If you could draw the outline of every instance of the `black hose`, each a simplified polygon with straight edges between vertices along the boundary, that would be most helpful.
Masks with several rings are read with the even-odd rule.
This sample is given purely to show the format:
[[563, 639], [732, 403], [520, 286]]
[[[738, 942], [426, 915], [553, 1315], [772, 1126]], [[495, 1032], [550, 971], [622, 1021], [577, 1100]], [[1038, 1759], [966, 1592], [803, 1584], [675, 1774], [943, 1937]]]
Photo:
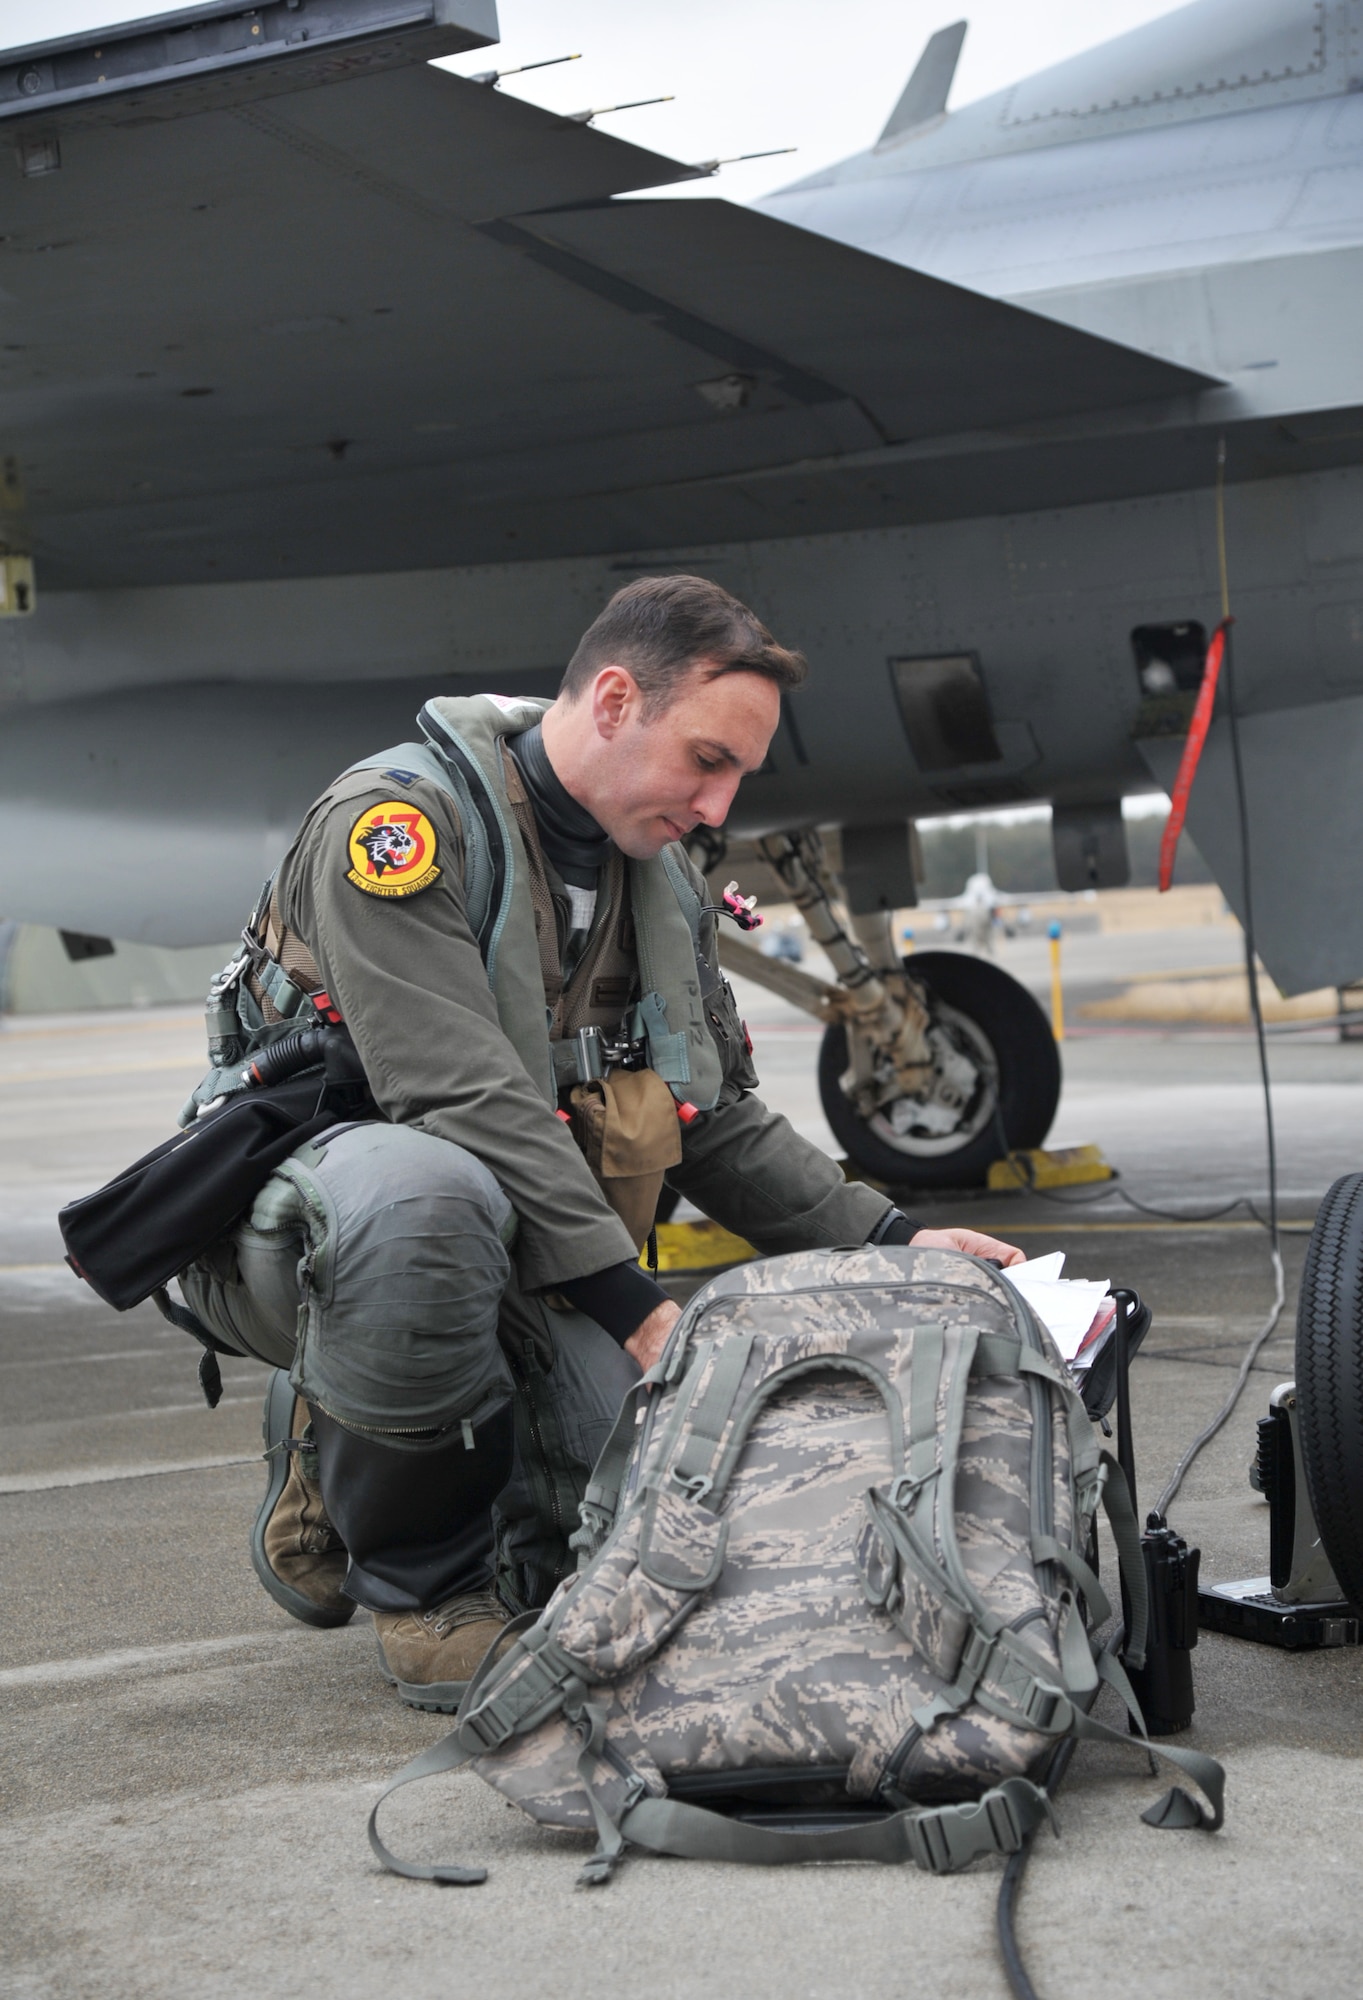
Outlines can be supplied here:
[[1235, 1410], [1255, 1361], [1277, 1326], [1285, 1301], [1285, 1280], [1279, 1238], [1276, 1140], [1265, 1029], [1258, 985], [1256, 932], [1254, 923], [1248, 805], [1239, 734], [1230, 623], [1226, 622], [1224, 655], [1225, 695], [1240, 836], [1245, 960], [1257, 1046], [1264, 1107], [1269, 1211], [1267, 1223], [1275, 1282], [1275, 1299], [1266, 1320], [1247, 1346], [1230, 1391], [1220, 1409], [1185, 1449], [1157, 1502], [1156, 1509], [1163, 1517], [1180, 1489], [1188, 1471], [1207, 1443], [1218, 1434]]
[[270, 1044], [246, 1064], [245, 1071], [248, 1082], [257, 1086], [267, 1086], [279, 1083], [308, 1069], [319, 1066], [324, 1062], [328, 1029], [320, 1024], [308, 1024], [294, 1029]]
[[[1034, 1827], [1024, 1838], [1021, 1847], [1009, 1860], [1002, 1879], [996, 1909], [996, 1929], [1007, 1978], [1015, 2000], [1040, 2000], [1026, 1970], [1016, 1936], [1016, 1915], [1022, 1881], [1038, 1828]], [[1041, 1787], [1049, 1800], [1054, 1801], [1077, 1747], [1077, 1737], [1067, 1737], [1057, 1747]], [[1118, 1652], [1125, 1640], [1125, 1627], [1119, 1622], [1103, 1646], [1103, 1655], [1110, 1656]]]
[[1249, 1209], [1251, 1216], [1264, 1227], [1270, 1226], [1258, 1214], [1251, 1196], [1243, 1195], [1232, 1199], [1210, 1211], [1188, 1214], [1160, 1209], [1142, 1201], [1130, 1193], [1125, 1186], [1107, 1185], [1094, 1192], [1065, 1194], [1037, 1186], [1030, 1162], [1024, 1153], [1016, 1153], [1010, 1147], [999, 1106], [995, 1103], [994, 1126], [1002, 1157], [1016, 1169], [1026, 1184], [1026, 1192], [1065, 1208], [1076, 1208], [1114, 1199], [1121, 1200], [1142, 1213], [1173, 1222], [1191, 1224], [1214, 1221], [1241, 1207]]
[[[996, 1910], [996, 1928], [1006, 1975], [1015, 2000], [1039, 2000], [1025, 1967], [1016, 1937], [1016, 1913], [1023, 1876], [1037, 1828], [1025, 1837], [1020, 1849], [1009, 1858], [1002, 1880]], [[1076, 1739], [1068, 1738], [1058, 1746], [1043, 1786], [1049, 1798], [1054, 1799], [1076, 1748]]]

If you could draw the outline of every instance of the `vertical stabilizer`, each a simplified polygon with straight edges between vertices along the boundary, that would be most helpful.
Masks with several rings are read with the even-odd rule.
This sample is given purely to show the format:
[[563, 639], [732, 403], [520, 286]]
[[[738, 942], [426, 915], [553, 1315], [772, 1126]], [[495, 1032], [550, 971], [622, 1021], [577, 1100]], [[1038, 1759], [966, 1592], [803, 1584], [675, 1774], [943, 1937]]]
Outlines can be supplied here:
[[964, 19], [935, 33], [930, 39], [876, 144], [883, 146], [944, 113], [968, 24]]

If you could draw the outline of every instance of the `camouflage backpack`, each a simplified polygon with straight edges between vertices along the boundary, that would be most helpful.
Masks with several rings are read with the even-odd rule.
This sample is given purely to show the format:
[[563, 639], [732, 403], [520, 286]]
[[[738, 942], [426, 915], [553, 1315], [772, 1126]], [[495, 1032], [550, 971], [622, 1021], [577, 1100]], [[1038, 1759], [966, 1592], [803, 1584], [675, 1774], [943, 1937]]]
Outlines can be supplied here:
[[[581, 1880], [606, 1881], [627, 1844], [671, 1854], [763, 1862], [868, 1858], [947, 1872], [982, 1854], [1014, 1852], [1051, 1807], [1039, 1780], [1066, 1735], [1134, 1741], [1087, 1713], [1102, 1682], [1112, 1685], [1145, 1735], [1123, 1667], [1089, 1635], [1110, 1609], [1085, 1553], [1100, 1500], [1113, 1527], [1132, 1610], [1127, 1659], [1142, 1663], [1145, 1570], [1124, 1477], [1096, 1438], [1054, 1344], [1018, 1294], [989, 1267], [958, 1253], [908, 1248], [799, 1253], [738, 1267], [705, 1286], [676, 1325], [664, 1358], [629, 1398], [589, 1484], [576, 1545], [581, 1566], [542, 1610], [510, 1625], [470, 1683], [451, 1734], [411, 1762], [386, 1789], [466, 1764], [539, 1822], [599, 1835]], [[1164, 1748], [1211, 1799], [1211, 1816], [1177, 1789], [1148, 1816], [1162, 1824], [1220, 1826], [1222, 1771], [1208, 1756]], [[417, 1879], [476, 1883], [485, 1870], [397, 1861], [378, 1839], [375, 1805], [369, 1838], [385, 1866]]]

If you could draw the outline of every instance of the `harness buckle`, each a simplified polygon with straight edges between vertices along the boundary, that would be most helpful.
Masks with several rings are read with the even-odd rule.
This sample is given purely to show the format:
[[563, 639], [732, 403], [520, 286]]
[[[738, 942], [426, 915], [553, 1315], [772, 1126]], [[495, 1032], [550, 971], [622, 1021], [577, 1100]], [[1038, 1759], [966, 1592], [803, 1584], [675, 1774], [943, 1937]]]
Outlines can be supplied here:
[[248, 952], [244, 949], [213, 977], [207, 998], [209, 1005], [221, 1001], [234, 991], [251, 960]]
[[597, 1025], [578, 1029], [574, 1038], [578, 1082], [584, 1084], [601, 1080], [613, 1069], [637, 1070], [647, 1067], [648, 1044], [645, 1038], [630, 1038], [622, 1029], [612, 1038]]

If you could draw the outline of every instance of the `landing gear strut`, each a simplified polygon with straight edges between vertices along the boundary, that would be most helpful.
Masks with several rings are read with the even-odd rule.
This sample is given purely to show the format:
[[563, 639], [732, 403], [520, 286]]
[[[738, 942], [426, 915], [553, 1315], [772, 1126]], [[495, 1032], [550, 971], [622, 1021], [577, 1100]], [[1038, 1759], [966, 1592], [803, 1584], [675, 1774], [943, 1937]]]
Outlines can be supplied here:
[[780, 993], [827, 1023], [819, 1061], [819, 1092], [829, 1125], [855, 1165], [875, 1178], [904, 1188], [982, 1184], [988, 1165], [1009, 1149], [1040, 1146], [1054, 1115], [1060, 1088], [1059, 1059], [1045, 1016], [1025, 988], [994, 965], [957, 952], [925, 952], [903, 961], [896, 952], [889, 913], [851, 917], [845, 926], [835, 909], [823, 845], [816, 832], [772, 835], [757, 843], [839, 976], [836, 987], [724, 936], [720, 947], [726, 966]]

